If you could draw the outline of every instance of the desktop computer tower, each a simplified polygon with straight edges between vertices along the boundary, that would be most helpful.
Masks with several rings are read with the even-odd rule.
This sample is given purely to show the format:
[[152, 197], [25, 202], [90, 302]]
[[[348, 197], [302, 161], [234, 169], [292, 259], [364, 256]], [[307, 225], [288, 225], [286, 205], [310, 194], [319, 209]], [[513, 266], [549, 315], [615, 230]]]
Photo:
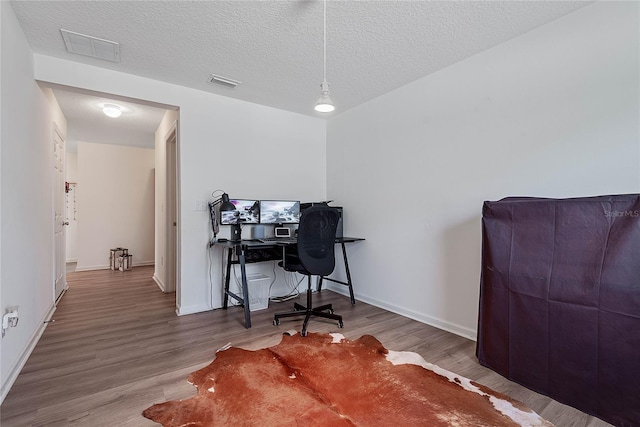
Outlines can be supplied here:
[[250, 236], [254, 239], [263, 239], [266, 237], [265, 234], [265, 226], [263, 225], [254, 225], [252, 229], [252, 236]]
[[[329, 206], [335, 209], [339, 212], [339, 221], [337, 226], [336, 235], [337, 238], [341, 238], [344, 237], [343, 230], [343, 207]], [[300, 204], [301, 215], [303, 215], [305, 210], [312, 206], [317, 205], [327, 205], [327, 202], [309, 202], [305, 203]]]

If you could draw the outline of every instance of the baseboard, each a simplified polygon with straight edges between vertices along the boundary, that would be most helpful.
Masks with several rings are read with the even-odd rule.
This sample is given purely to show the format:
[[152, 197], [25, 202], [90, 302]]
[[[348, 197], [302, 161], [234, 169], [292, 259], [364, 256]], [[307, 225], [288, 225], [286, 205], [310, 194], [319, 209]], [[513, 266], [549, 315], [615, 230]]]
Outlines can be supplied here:
[[152, 277], [152, 278], [157, 285], [163, 293], [166, 293], [166, 287], [164, 283], [154, 274]]
[[[101, 270], [110, 269], [110, 265], [105, 265], [83, 266], [76, 266], [75, 272], [76, 271], [86, 271]], [[155, 261], [151, 260], [153, 261], [147, 261], [134, 263], [131, 268], [135, 268], [137, 266], [143, 266], [154, 265]]]
[[66, 259], [66, 261], [64, 262], [69, 263], [75, 263], [73, 262], [77, 263], [78, 259], [76, 258], [72, 258], [70, 259]]
[[11, 370], [9, 375], [6, 380], [2, 385], [0, 391], [0, 403], [1, 405], [10, 390], [37, 344], [48, 324], [46, 322], [50, 320], [55, 312], [56, 307], [53, 303], [40, 323], [41, 325], [34, 333], [23, 351], [21, 356]]
[[84, 271], [103, 270], [108, 269], [111, 267], [108, 265], [95, 265], [93, 266], [76, 266], [76, 270], [74, 271]]
[[[469, 328], [439, 319], [421, 313], [388, 303], [354, 292], [356, 299], [377, 307], [429, 325], [463, 337], [475, 341], [477, 340], [477, 330]], [[329, 284], [326, 288], [343, 295], [349, 296], [348, 289], [344, 286]]]
[[176, 310], [176, 314], [179, 316], [198, 313], [212, 310], [212, 307], [209, 305], [192, 305], [190, 306], [177, 306]]

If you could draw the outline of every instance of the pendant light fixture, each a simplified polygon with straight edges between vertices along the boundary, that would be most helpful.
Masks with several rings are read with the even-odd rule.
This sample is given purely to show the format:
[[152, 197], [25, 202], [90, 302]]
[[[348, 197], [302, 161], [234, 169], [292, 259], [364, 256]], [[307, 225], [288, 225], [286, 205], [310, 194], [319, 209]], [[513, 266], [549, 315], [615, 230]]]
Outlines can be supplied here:
[[323, 81], [321, 84], [321, 95], [314, 108], [317, 112], [325, 113], [334, 111], [335, 107], [329, 96], [329, 84], [326, 78], [326, 0], [323, 0], [323, 69]]

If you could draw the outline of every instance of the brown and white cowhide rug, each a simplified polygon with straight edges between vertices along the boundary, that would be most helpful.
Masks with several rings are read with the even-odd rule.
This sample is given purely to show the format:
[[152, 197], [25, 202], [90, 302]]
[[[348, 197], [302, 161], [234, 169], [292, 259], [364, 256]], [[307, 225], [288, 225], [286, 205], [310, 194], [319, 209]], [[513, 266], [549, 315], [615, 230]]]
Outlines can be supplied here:
[[538, 415], [518, 402], [462, 377], [428, 363], [416, 353], [388, 351], [374, 337], [366, 335], [354, 341], [345, 340], [341, 334], [321, 334], [309, 333], [307, 337], [285, 335], [278, 345], [265, 349], [250, 351], [232, 347], [218, 352], [214, 361], [206, 367], [191, 374], [188, 380], [197, 387], [197, 396], [181, 401], [172, 401], [154, 405], [144, 411], [143, 416], [167, 426], [311, 426], [315, 427], [358, 426], [372, 427], [377, 426], [553, 426]]

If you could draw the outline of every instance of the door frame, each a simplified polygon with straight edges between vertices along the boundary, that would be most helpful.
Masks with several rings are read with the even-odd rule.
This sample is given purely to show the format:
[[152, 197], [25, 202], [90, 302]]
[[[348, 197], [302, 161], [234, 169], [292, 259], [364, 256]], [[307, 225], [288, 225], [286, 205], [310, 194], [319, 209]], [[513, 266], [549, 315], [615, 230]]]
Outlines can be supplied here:
[[166, 233], [164, 258], [165, 262], [165, 292], [176, 292], [176, 301], [179, 307], [180, 289], [180, 232], [179, 191], [180, 187], [179, 182], [179, 122], [175, 121], [166, 135], [164, 139], [165, 145], [165, 174], [166, 178], [165, 183], [165, 210], [166, 214], [165, 218], [165, 233]]

